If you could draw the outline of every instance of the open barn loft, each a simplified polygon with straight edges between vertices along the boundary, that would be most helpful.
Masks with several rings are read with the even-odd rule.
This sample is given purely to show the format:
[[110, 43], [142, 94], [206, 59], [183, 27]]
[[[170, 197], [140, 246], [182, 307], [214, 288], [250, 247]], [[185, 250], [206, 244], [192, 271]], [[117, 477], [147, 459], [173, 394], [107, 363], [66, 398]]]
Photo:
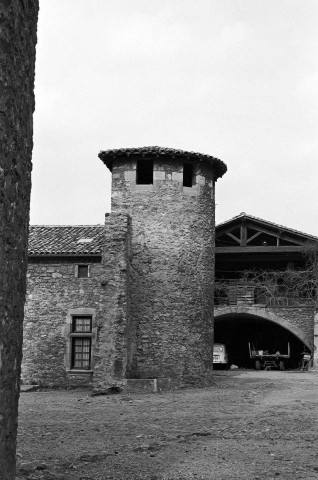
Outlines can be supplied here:
[[[314, 321], [315, 293], [312, 288], [310, 292], [306, 286], [299, 288], [290, 279], [296, 278], [306, 270], [308, 253], [318, 241], [318, 238], [244, 213], [216, 226], [216, 250], [215, 327], [215, 342], [225, 343], [229, 351], [230, 362], [244, 367], [253, 366], [250, 356], [249, 343], [254, 345], [255, 349], [274, 352], [286, 352], [290, 344], [290, 357], [287, 363], [289, 367], [296, 367], [304, 350], [314, 353]], [[286, 285], [285, 277], [290, 282]]]

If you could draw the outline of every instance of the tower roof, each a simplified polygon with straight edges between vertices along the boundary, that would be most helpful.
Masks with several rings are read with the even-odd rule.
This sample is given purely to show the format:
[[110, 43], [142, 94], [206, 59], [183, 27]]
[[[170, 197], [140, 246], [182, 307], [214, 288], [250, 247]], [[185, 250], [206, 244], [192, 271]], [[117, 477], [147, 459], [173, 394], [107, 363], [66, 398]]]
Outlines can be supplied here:
[[125, 158], [129, 158], [133, 157], [134, 159], [143, 158], [159, 157], [161, 158], [166, 157], [171, 159], [178, 158], [182, 158], [188, 161], [204, 161], [210, 163], [213, 167], [214, 171], [216, 175], [216, 179], [221, 177], [227, 172], [227, 165], [219, 159], [207, 154], [198, 153], [196, 152], [156, 146], [147, 146], [147, 147], [112, 149], [101, 151], [98, 155], [99, 157], [111, 172], [114, 159]]

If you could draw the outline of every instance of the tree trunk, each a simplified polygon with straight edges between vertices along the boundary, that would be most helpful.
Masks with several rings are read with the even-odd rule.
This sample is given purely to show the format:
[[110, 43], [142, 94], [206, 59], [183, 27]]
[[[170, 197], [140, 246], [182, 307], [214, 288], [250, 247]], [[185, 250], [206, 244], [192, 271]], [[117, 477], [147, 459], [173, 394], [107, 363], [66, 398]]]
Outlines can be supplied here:
[[38, 0], [0, 0], [0, 480], [11, 480], [15, 479], [15, 461], [20, 369], [22, 354], [22, 327], [26, 280], [27, 256], [27, 245], [31, 180], [31, 165], [33, 125], [32, 116], [34, 109], [34, 73], [36, 34], [38, 10]]

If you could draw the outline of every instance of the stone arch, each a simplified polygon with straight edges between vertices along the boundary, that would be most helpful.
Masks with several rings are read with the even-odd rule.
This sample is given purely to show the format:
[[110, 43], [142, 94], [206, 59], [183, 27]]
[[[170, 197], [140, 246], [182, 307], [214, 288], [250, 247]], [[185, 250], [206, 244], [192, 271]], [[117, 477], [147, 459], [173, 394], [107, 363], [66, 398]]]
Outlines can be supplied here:
[[284, 318], [279, 316], [274, 313], [262, 308], [243, 306], [239, 306], [228, 306], [220, 308], [215, 309], [214, 315], [214, 319], [218, 319], [224, 316], [243, 315], [251, 317], [256, 317], [264, 319], [274, 323], [284, 328], [290, 332], [297, 337], [300, 341], [304, 343], [309, 350], [312, 351], [312, 344], [308, 339], [307, 335], [303, 332], [297, 327], [293, 325], [287, 320]]

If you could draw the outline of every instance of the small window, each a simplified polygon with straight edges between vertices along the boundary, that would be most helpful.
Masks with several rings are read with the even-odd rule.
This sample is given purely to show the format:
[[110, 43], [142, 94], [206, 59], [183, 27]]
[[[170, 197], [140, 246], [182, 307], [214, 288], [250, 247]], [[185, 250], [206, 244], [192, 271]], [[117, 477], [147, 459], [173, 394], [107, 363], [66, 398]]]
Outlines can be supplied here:
[[74, 316], [72, 319], [71, 348], [71, 368], [75, 369], [84, 370], [89, 370], [91, 367], [91, 357], [92, 335], [92, 316]]
[[89, 270], [88, 265], [78, 265], [77, 270], [77, 277], [80, 278], [88, 278], [89, 274]]
[[136, 182], [138, 184], [153, 184], [153, 162], [152, 160], [140, 159], [142, 160], [137, 160]]
[[92, 330], [92, 317], [90, 316], [75, 316], [77, 317], [73, 317], [73, 321], [72, 330], [73, 333], [84, 332], [91, 332]]
[[77, 369], [81, 369], [85, 370], [90, 369], [91, 347], [91, 338], [73, 338], [72, 343], [72, 368]]
[[188, 163], [185, 163], [183, 166], [183, 186], [188, 187], [192, 187], [193, 183], [193, 165]]

